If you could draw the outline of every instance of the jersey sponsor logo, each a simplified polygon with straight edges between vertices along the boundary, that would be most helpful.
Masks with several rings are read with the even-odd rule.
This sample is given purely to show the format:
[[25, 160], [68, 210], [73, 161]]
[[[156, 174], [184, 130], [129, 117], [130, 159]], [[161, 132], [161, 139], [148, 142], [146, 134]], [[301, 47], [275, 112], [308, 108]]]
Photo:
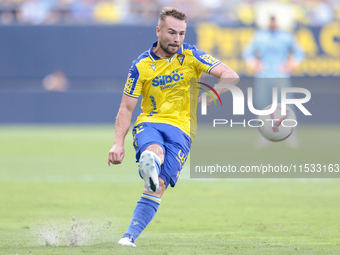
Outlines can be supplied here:
[[152, 115], [159, 112], [156, 112], [157, 108], [156, 102], [154, 97], [152, 96], [150, 96], [151, 101], [151, 105], [153, 108], [153, 109], [149, 114], [148, 116], [151, 117], [149, 116], [154, 116]]
[[178, 74], [178, 70], [172, 72], [172, 75], [163, 75], [156, 77], [151, 81], [153, 82], [152, 84], [154, 87], [161, 86], [161, 89], [170, 88], [171, 88], [177, 85], [175, 82], [180, 81], [178, 80], [184, 79], [183, 74], [183, 73]]
[[205, 54], [199, 57], [202, 58], [204, 60], [208, 63], [212, 65], [218, 62], [218, 60], [210, 55], [209, 54]]
[[180, 149], [176, 158], [179, 163], [180, 163], [181, 167], [181, 169], [186, 161], [187, 157], [184, 152], [183, 153], [181, 149]]
[[130, 74], [129, 75], [127, 81], [125, 85], [125, 92], [129, 93], [131, 90], [134, 80], [134, 78], [129, 78]]

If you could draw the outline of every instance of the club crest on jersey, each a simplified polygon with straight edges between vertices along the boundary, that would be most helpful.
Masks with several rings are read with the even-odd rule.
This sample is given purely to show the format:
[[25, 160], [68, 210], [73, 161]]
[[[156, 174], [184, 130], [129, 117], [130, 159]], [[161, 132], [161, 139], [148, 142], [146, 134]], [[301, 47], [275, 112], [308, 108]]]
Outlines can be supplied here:
[[218, 60], [210, 55], [209, 54], [205, 54], [199, 57], [204, 60], [208, 63], [212, 65], [218, 62]]
[[154, 71], [155, 71], [156, 65], [157, 64], [152, 64], [150, 65], [153, 70]]
[[179, 54], [177, 57], [177, 59], [178, 59], [180, 64], [183, 65], [183, 63], [185, 56], [183, 54]]
[[177, 85], [175, 82], [180, 81], [178, 80], [184, 79], [183, 74], [183, 73], [178, 74], [178, 70], [172, 72], [172, 75], [163, 75], [156, 77], [151, 81], [153, 82], [152, 84], [154, 87], [161, 86], [161, 89], [171, 88]]

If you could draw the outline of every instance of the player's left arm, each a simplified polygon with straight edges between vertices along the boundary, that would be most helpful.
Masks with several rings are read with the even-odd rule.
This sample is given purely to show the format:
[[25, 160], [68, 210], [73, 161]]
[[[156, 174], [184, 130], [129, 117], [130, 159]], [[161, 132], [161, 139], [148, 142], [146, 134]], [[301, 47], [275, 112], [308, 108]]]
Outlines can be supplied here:
[[291, 34], [289, 42], [290, 46], [291, 54], [281, 68], [281, 71], [286, 73], [290, 73], [296, 70], [299, 65], [301, 64], [305, 57], [305, 53], [302, 47], [298, 42], [296, 38]]
[[299, 64], [304, 60], [305, 56], [305, 52], [301, 45], [298, 42], [294, 35], [292, 33], [291, 38], [291, 44], [292, 56], [297, 63]]
[[[237, 85], [240, 79], [237, 73], [232, 69], [223, 63], [219, 63], [218, 65], [211, 69], [210, 74], [211, 75], [217, 78], [219, 78], [218, 84], [234, 85], [235, 86]], [[226, 88], [219, 88], [215, 86], [214, 88], [217, 92], [220, 95], [229, 92], [230, 90]], [[211, 97], [207, 97], [207, 108], [214, 101]], [[200, 96], [197, 103], [201, 103], [201, 97]], [[214, 92], [213, 95], [215, 95]]]

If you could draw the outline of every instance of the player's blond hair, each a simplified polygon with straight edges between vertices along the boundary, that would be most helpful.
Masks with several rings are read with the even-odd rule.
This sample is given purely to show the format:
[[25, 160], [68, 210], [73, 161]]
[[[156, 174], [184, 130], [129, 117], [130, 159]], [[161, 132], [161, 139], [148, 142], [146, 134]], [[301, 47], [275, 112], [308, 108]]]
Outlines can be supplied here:
[[171, 16], [175, 18], [180, 20], [184, 20], [186, 23], [187, 18], [186, 14], [178, 9], [177, 9], [173, 7], [164, 7], [159, 16], [158, 24], [160, 24], [160, 22], [165, 21], [165, 18], [169, 16]]

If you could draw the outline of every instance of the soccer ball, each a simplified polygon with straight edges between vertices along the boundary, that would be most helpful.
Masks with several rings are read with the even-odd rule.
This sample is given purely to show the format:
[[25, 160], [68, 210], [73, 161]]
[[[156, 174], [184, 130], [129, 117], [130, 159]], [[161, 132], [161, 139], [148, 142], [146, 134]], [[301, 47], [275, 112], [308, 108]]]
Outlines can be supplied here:
[[[281, 116], [281, 104], [277, 104], [277, 108], [272, 114], [268, 115], [262, 115], [258, 116], [259, 122], [259, 131], [262, 136], [271, 141], [275, 142], [282, 141], [288, 138], [292, 134], [297, 123], [295, 114], [290, 107], [286, 106], [286, 114]], [[266, 110], [271, 108], [272, 104], [263, 109]]]

